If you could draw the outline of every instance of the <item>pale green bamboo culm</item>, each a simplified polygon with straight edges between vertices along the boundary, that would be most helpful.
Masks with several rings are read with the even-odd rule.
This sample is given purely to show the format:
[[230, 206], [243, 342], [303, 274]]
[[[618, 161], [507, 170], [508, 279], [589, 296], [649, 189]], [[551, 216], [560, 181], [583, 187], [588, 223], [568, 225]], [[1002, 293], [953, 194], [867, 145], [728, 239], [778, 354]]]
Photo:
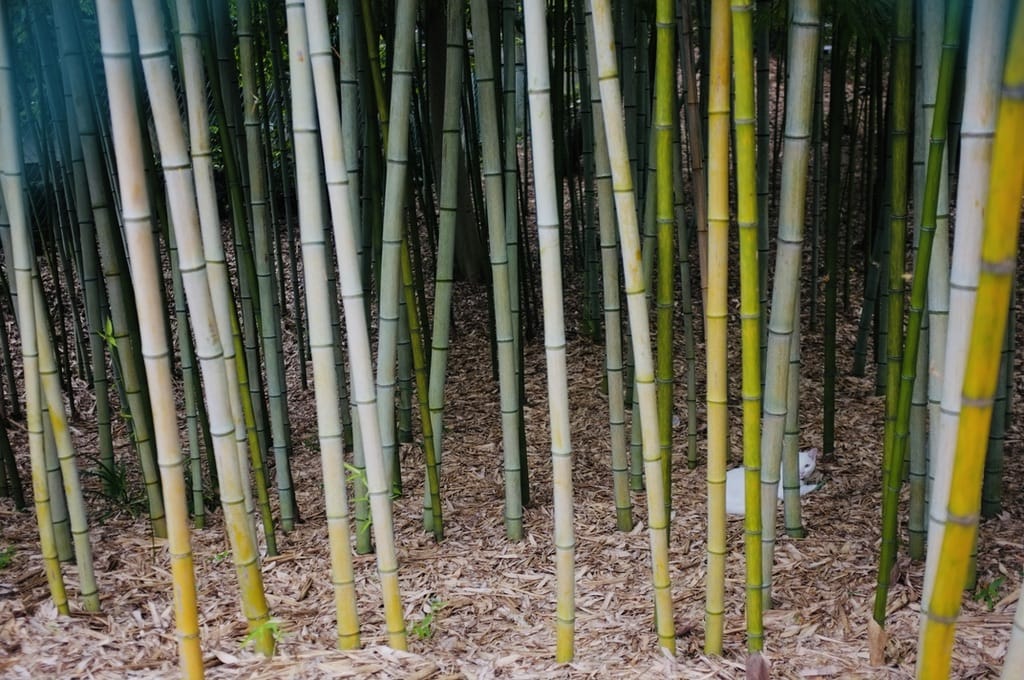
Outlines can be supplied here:
[[[344, 464], [344, 443], [334, 354], [342, 350], [334, 346], [330, 307], [334, 301], [321, 293], [330, 263], [330, 253], [325, 242], [319, 183], [316, 113], [321, 107], [314, 103], [314, 93], [333, 92], [334, 82], [332, 55], [325, 8], [322, 1], [304, 8], [302, 3], [289, 3], [287, 9], [293, 131], [297, 163], [300, 228], [308, 314], [307, 318], [317, 412], [317, 422], [334, 595], [338, 646], [343, 649], [359, 648], [360, 640], [355, 584], [350, 544], [350, 525]], [[341, 141], [336, 103], [331, 110], [321, 112], [321, 119], [333, 114], [333, 127], [323, 135], [323, 146], [332, 150]], [[329, 153], [327, 165], [328, 190], [332, 192], [339, 173], [347, 184], [347, 171]]]
[[527, 0], [524, 5], [530, 120], [541, 271], [551, 444], [556, 582], [556, 661], [569, 662], [574, 656], [575, 595], [572, 460], [568, 392], [559, 213], [556, 188], [551, 112], [546, 13], [544, 0]]
[[[251, 515], [246, 512], [244, 491], [249, 484], [242, 467], [244, 458], [238, 446], [237, 431], [239, 421], [231, 405], [241, 398], [228, 392], [237, 385], [229, 382], [229, 370], [220, 339], [232, 337], [221, 333], [225, 319], [218, 317], [207, 273], [192, 171], [172, 78], [160, 8], [155, 0], [135, 0], [133, 4], [144, 76], [152, 107], [170, 210], [171, 227], [175, 230], [184, 287], [196, 338], [197, 354], [200, 358], [219, 474], [222, 506], [241, 593], [242, 607], [257, 650], [267, 656], [273, 653], [275, 641], [268, 626], [269, 614], [260, 568], [259, 552]], [[130, 116], [123, 125], [121, 144], [115, 139], [120, 177], [142, 172], [141, 147], [127, 136], [140, 134], [133, 101]], [[149, 224], [150, 217], [147, 197], [141, 196], [134, 215], [125, 208], [125, 225], [135, 220]], [[126, 59], [127, 51], [113, 53], [112, 59]], [[115, 6], [108, 6], [108, 16], [117, 12]]]
[[[404, 649], [407, 641], [398, 582], [398, 565], [394, 536], [390, 490], [377, 415], [366, 312], [355, 246], [357, 229], [352, 220], [352, 204], [333, 75], [331, 66], [326, 11], [323, 0], [313, 0], [309, 5], [310, 16], [304, 16], [304, 2], [289, 1], [289, 25], [294, 27], [294, 45], [289, 45], [292, 74], [293, 122], [296, 142], [300, 219], [304, 255], [309, 252], [311, 265], [321, 272], [314, 280], [307, 271], [307, 297], [317, 297], [313, 291], [323, 287], [328, 259], [325, 247], [320, 182], [320, 150], [323, 154], [346, 326], [352, 383], [352, 402], [357, 408], [360, 438], [365, 455], [367, 486], [370, 499], [378, 568], [384, 603], [384, 617], [390, 647]], [[336, 451], [332, 459], [323, 458], [324, 473], [339, 476], [342, 450], [339, 404], [328, 389], [335, 374], [325, 347], [321, 348], [324, 383], [317, 385], [318, 423]], [[332, 530], [332, 561], [338, 606], [354, 612], [355, 603], [341, 600], [351, 596], [350, 584], [342, 582], [352, 576], [341, 571], [341, 551], [348, 551], [347, 530], [340, 525], [347, 523], [347, 509], [343, 493], [331, 497], [327, 508]], [[304, 58], [306, 28], [311, 27], [318, 61], [315, 82]], [[321, 149], [317, 150], [317, 128], [311, 90], [315, 86], [316, 109], [321, 125]], [[319, 329], [320, 343], [329, 343], [330, 329]], [[357, 640], [348, 635], [346, 645]], [[339, 640], [343, 633], [339, 621]]]
[[523, 537], [522, 516], [522, 477], [525, 473], [521, 464], [519, 432], [519, 423], [521, 416], [518, 383], [515, 378], [516, 358], [512, 323], [508, 249], [506, 244], [505, 201], [515, 197], [505, 197], [503, 188], [496, 90], [494, 77], [490, 25], [486, 0], [473, 0], [471, 4], [474, 39], [474, 69], [478, 85], [480, 133], [492, 279], [495, 329], [495, 338], [497, 346], [500, 398], [502, 418], [506, 533], [510, 540], [519, 540]]
[[661, 469], [654, 370], [651, 348], [648, 313], [642, 269], [635, 196], [627, 149], [622, 97], [620, 92], [610, 3], [606, 0], [592, 0], [592, 18], [603, 114], [611, 168], [632, 343], [635, 360], [635, 377], [639, 403], [639, 414], [643, 431], [642, 438], [644, 469], [646, 475], [649, 535], [651, 548], [652, 580], [656, 632], [661, 646], [671, 653], [676, 651], [668, 557], [668, 532], [669, 516], [665, 511], [665, 491]]
[[[442, 119], [441, 177], [439, 195], [439, 218], [437, 250], [435, 268], [434, 306], [429, 371], [428, 398], [435, 454], [439, 466], [443, 449], [443, 428], [444, 388], [446, 380], [451, 320], [456, 219], [458, 207], [458, 169], [461, 146], [461, 99], [465, 42], [465, 19], [461, 0], [447, 0], [447, 38], [444, 99]], [[424, 525], [428, 530], [432, 528], [433, 507], [428, 488], [424, 494]]]
[[40, 532], [40, 551], [52, 601], [60, 614], [70, 615], [63, 578], [58, 560], [51, 514], [50, 497], [46, 475], [42, 415], [43, 396], [41, 390], [32, 282], [33, 248], [24, 202], [24, 188], [13, 79], [14, 75], [11, 55], [6, 2], [0, 9], [0, 100], [0, 183], [10, 223], [15, 286], [21, 292], [17, 301], [25, 388], [25, 413], [37, 524]]
[[[407, 188], [409, 120], [414, 60], [414, 28], [416, 9], [416, 0], [399, 0], [395, 5], [395, 16], [390, 108], [386, 114], [390, 123], [384, 130], [387, 157], [380, 273], [379, 280], [377, 379], [377, 404], [386, 475], [389, 484], [394, 484], [398, 472], [393, 469], [396, 458], [395, 408], [396, 364], [399, 330], [400, 268], [400, 242], [403, 237]], [[368, 21], [369, 3], [364, 2], [364, 21]], [[376, 47], [370, 46], [371, 53], [376, 52]]]
[[195, 584], [184, 488], [183, 457], [180, 448], [176, 410], [171, 406], [174, 402], [169, 351], [166, 341], [165, 317], [159, 294], [159, 270], [150, 232], [148, 198], [144, 187], [135, 96], [124, 3], [120, 0], [104, 0], [97, 3], [101, 47], [112, 116], [112, 133], [122, 197], [126, 244], [131, 255], [132, 271], [146, 372], [152, 399], [157, 451], [161, 468], [161, 479], [165, 490], [176, 625], [182, 674], [189, 678], [203, 678], [203, 663], [199, 637]]
[[786, 83], [786, 106], [782, 169], [782, 182], [775, 273], [770, 316], [763, 409], [763, 429], [761, 447], [763, 577], [762, 582], [763, 606], [770, 607], [773, 557], [776, 532], [777, 492], [787, 408], [792, 334], [798, 320], [797, 306], [811, 126], [819, 30], [819, 0], [799, 0], [792, 4], [788, 55], [789, 71]]

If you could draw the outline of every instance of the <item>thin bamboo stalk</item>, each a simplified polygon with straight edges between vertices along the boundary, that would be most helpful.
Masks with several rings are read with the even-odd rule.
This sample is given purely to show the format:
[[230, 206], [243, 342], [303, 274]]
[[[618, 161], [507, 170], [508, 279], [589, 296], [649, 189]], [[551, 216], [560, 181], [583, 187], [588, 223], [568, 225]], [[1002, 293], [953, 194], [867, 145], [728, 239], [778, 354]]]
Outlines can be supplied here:
[[[760, 466], [761, 364], [760, 351], [760, 310], [758, 248], [759, 223], [758, 216], [756, 137], [756, 116], [754, 90], [754, 42], [751, 0], [731, 0], [733, 76], [735, 83], [735, 108], [733, 113], [736, 139], [737, 201], [737, 220], [739, 228], [740, 254], [743, 418], [743, 453], [745, 473], [745, 505], [753, 510], [761, 507]], [[752, 654], [763, 649], [762, 600], [760, 590], [762, 574], [761, 517], [759, 512], [752, 511], [745, 514], [744, 529], [746, 564], [746, 599], [747, 651]]]
[[17, 303], [24, 378], [25, 412], [33, 486], [33, 497], [40, 536], [40, 550], [51, 597], [59, 614], [70, 615], [64, 583], [59, 564], [51, 515], [50, 494], [46, 478], [42, 414], [43, 395], [41, 387], [32, 282], [33, 259], [32, 244], [25, 208], [20, 141], [17, 130], [16, 102], [13, 85], [14, 75], [10, 52], [7, 3], [0, 7], [0, 99], [5, 105], [0, 118], [0, 187], [11, 227], [11, 255], [14, 266], [13, 274], [19, 293]]

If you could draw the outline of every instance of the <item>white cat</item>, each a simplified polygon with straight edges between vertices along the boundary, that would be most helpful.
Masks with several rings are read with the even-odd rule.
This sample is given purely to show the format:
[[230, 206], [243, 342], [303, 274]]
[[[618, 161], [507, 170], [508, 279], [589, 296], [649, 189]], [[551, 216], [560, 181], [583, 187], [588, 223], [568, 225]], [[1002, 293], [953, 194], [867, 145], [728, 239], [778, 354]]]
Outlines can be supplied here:
[[[744, 515], [745, 497], [744, 469], [743, 466], [728, 470], [726, 480], [726, 513], [737, 515]], [[819, 452], [817, 447], [799, 452], [799, 477], [802, 483], [814, 472]], [[801, 484], [799, 493], [802, 496], [818, 488], [818, 484]], [[778, 487], [778, 499], [783, 500], [784, 490], [781, 478]]]

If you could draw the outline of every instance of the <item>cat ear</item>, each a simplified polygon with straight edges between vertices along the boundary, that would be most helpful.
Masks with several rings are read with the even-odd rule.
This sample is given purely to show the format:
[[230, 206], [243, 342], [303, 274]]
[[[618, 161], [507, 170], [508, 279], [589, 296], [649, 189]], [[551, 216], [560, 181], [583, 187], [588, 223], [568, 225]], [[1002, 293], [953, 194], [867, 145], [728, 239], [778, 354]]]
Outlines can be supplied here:
[[808, 455], [812, 461], [816, 461], [819, 455], [819, 451], [817, 447], [814, 447], [807, 451]]

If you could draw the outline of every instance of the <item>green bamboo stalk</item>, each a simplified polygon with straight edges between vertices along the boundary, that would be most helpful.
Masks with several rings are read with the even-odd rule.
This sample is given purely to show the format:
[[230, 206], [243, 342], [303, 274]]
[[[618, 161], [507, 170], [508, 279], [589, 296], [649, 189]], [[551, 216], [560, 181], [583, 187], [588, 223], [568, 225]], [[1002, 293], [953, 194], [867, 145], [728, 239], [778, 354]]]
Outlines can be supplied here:
[[893, 450], [885, 481], [883, 500], [883, 514], [882, 541], [873, 618], [878, 625], [884, 627], [890, 572], [896, 557], [897, 511], [898, 497], [903, 475], [903, 462], [906, 451], [911, 401], [917, 362], [917, 354], [935, 231], [937, 203], [954, 66], [959, 43], [960, 21], [963, 9], [963, 0], [947, 0], [942, 54], [930, 141], [922, 210], [920, 238], [914, 270], [904, 352], [902, 358], [901, 379]]
[[[402, 0], [395, 7], [395, 30], [390, 107], [387, 111], [388, 124], [382, 123], [387, 154], [387, 172], [385, 188], [380, 274], [380, 294], [378, 320], [377, 402], [385, 462], [386, 477], [393, 483], [396, 477], [395, 400], [397, 344], [399, 337], [400, 248], [407, 190], [409, 113], [412, 82], [414, 36], [415, 0]], [[384, 111], [382, 95], [378, 97], [379, 111]], [[364, 2], [364, 21], [367, 21], [367, 8]]]
[[474, 36], [474, 68], [478, 86], [480, 134], [490, 251], [495, 330], [498, 358], [499, 383], [502, 418], [505, 488], [505, 524], [507, 537], [512, 540], [521, 540], [523, 533], [522, 486], [527, 471], [522, 465], [519, 444], [519, 422], [522, 416], [515, 370], [516, 362], [511, 311], [508, 249], [505, 241], [504, 206], [506, 199], [504, 195], [498, 131], [498, 117], [493, 69], [490, 21], [485, 0], [473, 0], [471, 5]]
[[598, 211], [603, 289], [605, 358], [611, 444], [611, 459], [617, 526], [620, 531], [631, 531], [633, 527], [632, 506], [629, 483], [629, 462], [626, 444], [622, 339], [622, 325], [617, 244], [611, 173], [597, 71], [591, 7], [589, 2], [586, 8], [587, 43], [589, 64], [588, 73], [593, 82], [590, 89], [594, 146], [595, 175], [594, 180], [598, 196]]
[[[735, 83], [735, 108], [733, 113], [736, 139], [737, 201], [740, 250], [743, 419], [743, 445], [745, 476], [745, 502], [748, 509], [760, 508], [760, 427], [761, 393], [760, 344], [761, 337], [758, 250], [759, 221], [758, 216], [755, 100], [754, 96], [753, 7], [751, 0], [731, 0], [733, 76]], [[746, 601], [747, 649], [750, 654], [759, 653], [763, 647], [762, 599], [760, 590], [762, 574], [761, 553], [761, 513], [752, 511], [745, 514], [744, 527], [746, 566]]]
[[[447, 23], [444, 101], [442, 119], [441, 178], [440, 182], [438, 240], [435, 268], [434, 302], [428, 397], [435, 451], [440, 464], [443, 448], [443, 427], [444, 387], [446, 379], [451, 321], [455, 234], [458, 205], [458, 169], [461, 146], [460, 108], [463, 72], [465, 29], [465, 18], [458, 0], [447, 0]], [[428, 530], [427, 517], [433, 515], [432, 502], [424, 493], [424, 523]], [[428, 500], [431, 508], [428, 514]]]
[[658, 394], [661, 469], [664, 481], [666, 514], [671, 515], [672, 426], [673, 412], [673, 323], [674, 251], [673, 246], [675, 211], [673, 189], [672, 136], [676, 81], [675, 46], [675, 14], [672, 0], [658, 0], [656, 7], [656, 27], [655, 104], [653, 134], [657, 168], [655, 193], [657, 226], [657, 372], [656, 383]]
[[50, 493], [47, 482], [43, 436], [42, 407], [44, 398], [39, 377], [39, 362], [32, 283], [32, 270], [34, 265], [33, 244], [25, 210], [21, 152], [16, 122], [18, 118], [13, 86], [14, 72], [10, 54], [7, 4], [0, 8], [0, 97], [3, 104], [0, 126], [0, 186], [11, 227], [11, 247], [4, 249], [12, 254], [15, 287], [21, 291], [17, 298], [17, 305], [24, 377], [25, 413], [33, 486], [33, 497], [40, 536], [40, 550], [51, 597], [59, 614], [70, 615], [63, 578], [58, 560], [53, 524], [51, 520]]
[[247, 145], [248, 176], [253, 233], [253, 253], [259, 296], [260, 321], [259, 325], [265, 362], [272, 444], [280, 509], [281, 528], [286, 532], [293, 530], [297, 510], [291, 476], [289, 425], [287, 407], [287, 393], [282, 356], [279, 309], [275, 304], [276, 283], [270, 264], [272, 226], [269, 222], [268, 196], [260, 128], [259, 101], [257, 93], [253, 48], [251, 0], [241, 0], [237, 5], [238, 32], [245, 133]]

